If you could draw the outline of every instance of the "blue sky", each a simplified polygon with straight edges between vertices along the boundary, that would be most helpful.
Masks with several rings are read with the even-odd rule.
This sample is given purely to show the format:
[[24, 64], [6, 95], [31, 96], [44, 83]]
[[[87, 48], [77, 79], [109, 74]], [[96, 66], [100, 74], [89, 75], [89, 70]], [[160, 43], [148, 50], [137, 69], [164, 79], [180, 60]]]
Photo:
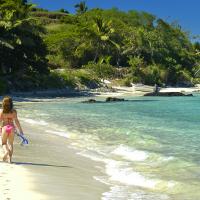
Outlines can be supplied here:
[[[178, 22], [184, 30], [191, 32], [192, 35], [200, 35], [200, 10], [199, 12], [200, 6], [200, 0], [86, 0], [86, 3], [89, 8], [100, 7], [98, 8], [108, 9], [113, 7], [117, 7], [119, 9], [125, 11], [133, 9], [136, 10], [149, 12], [155, 15], [160, 18], [161, 18], [170, 22], [174, 21], [178, 21]], [[45, 8], [51, 10], [57, 10], [61, 8], [64, 8], [73, 14], [75, 12], [74, 5], [80, 2], [82, 0], [31, 0], [31, 2], [37, 4], [38, 7]]]

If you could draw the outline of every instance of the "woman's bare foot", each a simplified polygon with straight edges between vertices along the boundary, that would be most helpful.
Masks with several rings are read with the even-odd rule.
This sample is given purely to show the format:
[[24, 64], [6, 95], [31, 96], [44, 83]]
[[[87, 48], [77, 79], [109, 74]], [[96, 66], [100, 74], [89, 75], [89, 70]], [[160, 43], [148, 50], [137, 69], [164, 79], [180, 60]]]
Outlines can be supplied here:
[[12, 158], [9, 154], [8, 157], [8, 163], [12, 164], [10, 163], [12, 163]]
[[8, 150], [7, 153], [6, 151], [3, 157], [3, 162], [6, 162], [8, 158], [9, 154]]

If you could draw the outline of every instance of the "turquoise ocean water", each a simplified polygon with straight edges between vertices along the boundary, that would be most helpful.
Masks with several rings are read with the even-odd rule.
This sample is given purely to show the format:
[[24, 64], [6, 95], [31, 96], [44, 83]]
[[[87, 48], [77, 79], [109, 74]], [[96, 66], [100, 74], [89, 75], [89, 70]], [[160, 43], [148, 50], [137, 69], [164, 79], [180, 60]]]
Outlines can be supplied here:
[[[69, 140], [72, 148], [76, 148], [81, 155], [88, 157], [94, 160], [102, 162], [104, 167], [99, 169], [106, 175], [94, 178], [110, 186], [110, 191], [103, 194], [102, 200], [159, 200], [200, 200], [200, 98], [200, 94], [194, 94], [194, 97], [124, 97], [130, 100], [125, 102], [87, 104], [81, 102], [84, 98], [62, 99], [49, 102], [24, 104], [20, 108], [19, 116], [21, 120], [31, 124], [39, 125], [47, 134], [57, 134]], [[105, 100], [101, 98], [98, 100]]]

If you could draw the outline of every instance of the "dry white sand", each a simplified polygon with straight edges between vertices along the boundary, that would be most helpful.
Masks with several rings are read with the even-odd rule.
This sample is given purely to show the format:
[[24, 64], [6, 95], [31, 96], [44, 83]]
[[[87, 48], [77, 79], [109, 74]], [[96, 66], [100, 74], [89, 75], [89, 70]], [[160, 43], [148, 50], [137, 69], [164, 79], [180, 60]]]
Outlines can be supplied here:
[[[132, 87], [118, 86], [114, 86], [111, 88], [115, 89], [115, 92], [99, 92], [101, 93], [94, 95], [97, 96], [107, 97], [110, 96], [130, 96], [128, 95], [137, 96], [142, 96], [146, 93], [150, 92], [154, 92], [155, 87], [146, 85], [138, 84], [132, 84]], [[160, 88], [160, 91], [158, 92], [180, 92], [187, 93], [200, 92], [200, 85], [196, 85], [195, 87], [172, 87]]]
[[170, 88], [161, 88], [160, 92], [181, 92], [186, 93], [199, 92], [200, 90], [200, 88], [198, 87], [185, 88], [181, 87], [182, 88], [178, 87], [176, 88], [172, 87], [168, 87]]
[[44, 197], [46, 196], [34, 191], [34, 182], [32, 179], [28, 170], [21, 166], [14, 165], [12, 164], [0, 163], [0, 199], [3, 200], [20, 200], [27, 199], [32, 200], [41, 199], [47, 199]]

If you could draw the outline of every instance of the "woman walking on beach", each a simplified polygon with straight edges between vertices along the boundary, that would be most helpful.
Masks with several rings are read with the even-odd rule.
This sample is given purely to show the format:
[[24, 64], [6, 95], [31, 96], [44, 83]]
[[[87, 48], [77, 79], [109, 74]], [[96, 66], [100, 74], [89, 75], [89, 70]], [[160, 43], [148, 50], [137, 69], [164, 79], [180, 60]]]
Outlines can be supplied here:
[[2, 109], [0, 112], [0, 120], [2, 123], [1, 131], [2, 145], [4, 151], [3, 160], [4, 161], [8, 161], [10, 164], [12, 161], [13, 150], [13, 146], [15, 131], [15, 124], [22, 135], [23, 133], [23, 132], [17, 116], [17, 112], [13, 107], [13, 102], [11, 97], [7, 96], [3, 98], [2, 105]]

